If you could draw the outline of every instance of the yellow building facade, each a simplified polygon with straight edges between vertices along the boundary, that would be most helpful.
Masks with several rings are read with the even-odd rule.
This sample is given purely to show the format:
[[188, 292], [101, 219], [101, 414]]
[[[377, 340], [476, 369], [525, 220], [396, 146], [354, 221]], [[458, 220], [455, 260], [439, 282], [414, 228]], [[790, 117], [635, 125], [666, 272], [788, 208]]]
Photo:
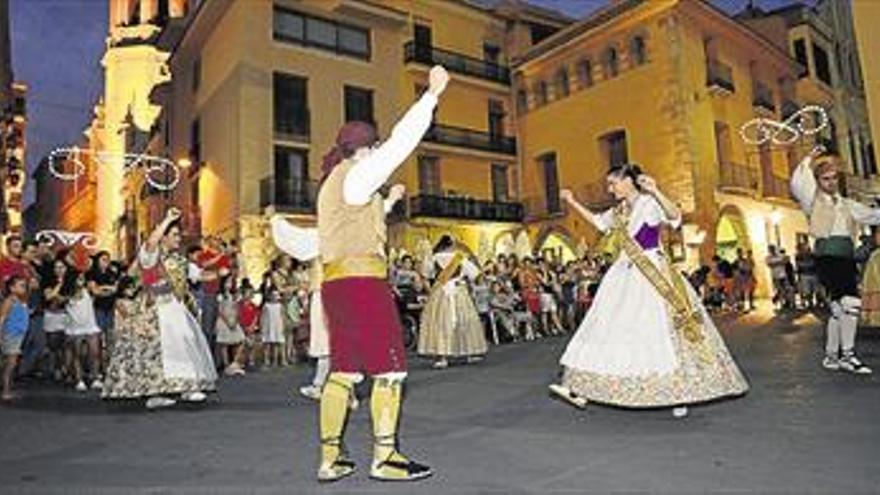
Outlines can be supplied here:
[[379, 2], [263, 0], [240, 2], [221, 0], [203, 3], [188, 16], [186, 28], [167, 61], [171, 76], [158, 124], [171, 157], [188, 156], [193, 164], [191, 198], [199, 207], [202, 233], [240, 239], [249, 275], [260, 274], [275, 251], [266, 224], [272, 213], [283, 213], [293, 222], [312, 225], [322, 156], [332, 147], [338, 128], [347, 120], [372, 120], [383, 137], [424, 89], [430, 65], [441, 62], [454, 76], [436, 113], [435, 124], [413, 156], [392, 180], [406, 185], [409, 197], [390, 227], [391, 245], [397, 250], [416, 251], [432, 244], [442, 233], [451, 233], [475, 253], [483, 252], [497, 232], [514, 228], [523, 217], [518, 198], [518, 153], [513, 122], [508, 46], [522, 46], [563, 26], [568, 20], [548, 13], [507, 6], [504, 14], [463, 1], [430, 2], [401, 0]]
[[715, 255], [734, 256], [736, 248], [752, 250], [758, 269], [760, 290], [766, 292], [770, 278], [763, 261], [770, 244], [779, 244], [792, 254], [798, 237], [808, 232], [805, 220], [788, 194], [789, 170], [804, 151], [747, 144], [740, 135], [740, 127], [757, 116], [780, 120], [783, 103], [796, 101], [797, 64], [785, 52], [707, 3], [699, 0], [626, 0], [617, 2], [555, 35], [522, 57], [516, 65], [518, 112], [517, 123], [522, 155], [523, 193], [529, 207], [527, 230], [532, 243], [539, 251], [546, 239], [561, 240], [572, 250], [595, 243], [598, 234], [576, 215], [567, 213], [557, 199], [559, 188], [571, 188], [580, 199], [597, 209], [609, 206], [604, 180], [611, 163], [636, 162], [659, 183], [684, 210], [685, 222], [681, 232], [670, 235], [673, 256], [691, 268]]

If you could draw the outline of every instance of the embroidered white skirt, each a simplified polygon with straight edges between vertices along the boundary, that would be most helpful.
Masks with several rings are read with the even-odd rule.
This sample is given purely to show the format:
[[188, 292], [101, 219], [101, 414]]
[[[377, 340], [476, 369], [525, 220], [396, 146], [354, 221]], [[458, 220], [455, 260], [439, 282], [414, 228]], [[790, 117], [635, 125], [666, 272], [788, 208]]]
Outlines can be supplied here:
[[[748, 385], [734, 362], [717, 330], [694, 292], [687, 287], [692, 304], [703, 314], [702, 339], [698, 344], [686, 340], [672, 323], [672, 310], [651, 283], [625, 255], [621, 254], [605, 275], [589, 310], [560, 360], [564, 368], [563, 382], [576, 393], [592, 401], [628, 407], [654, 407], [701, 402], [731, 395], [738, 395], [747, 391]], [[654, 250], [646, 252], [652, 262], [667, 274], [669, 269], [659, 252]]]

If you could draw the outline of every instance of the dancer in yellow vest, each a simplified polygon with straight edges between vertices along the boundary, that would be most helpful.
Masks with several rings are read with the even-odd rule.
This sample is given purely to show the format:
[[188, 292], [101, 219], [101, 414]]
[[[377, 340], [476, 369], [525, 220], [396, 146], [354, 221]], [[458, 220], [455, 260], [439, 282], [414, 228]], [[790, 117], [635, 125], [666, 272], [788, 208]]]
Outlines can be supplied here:
[[330, 336], [331, 372], [322, 392], [320, 409], [321, 461], [317, 476], [320, 481], [334, 481], [352, 474], [355, 469], [354, 463], [345, 456], [342, 439], [348, 412], [348, 401], [353, 388], [366, 374], [374, 378], [370, 406], [373, 424], [374, 446], [370, 476], [375, 479], [403, 481], [420, 479], [431, 475], [431, 468], [406, 458], [398, 449], [397, 432], [400, 414], [403, 384], [407, 371], [402, 328], [387, 276], [385, 212], [379, 190], [413, 151], [429, 128], [439, 95], [445, 90], [449, 77], [444, 68], [436, 66], [429, 72], [429, 88], [393, 129], [387, 141], [379, 145], [375, 129], [370, 123], [348, 122], [339, 131], [334, 148], [324, 157], [322, 182], [318, 193], [317, 218], [321, 258], [324, 265], [324, 280], [321, 290]]
[[803, 159], [794, 172], [791, 181], [791, 192], [809, 219], [811, 235], [814, 239], [814, 251], [816, 258], [816, 271], [820, 282], [828, 293], [832, 313], [827, 323], [825, 356], [821, 365], [828, 370], [842, 370], [857, 374], [869, 374], [873, 371], [855, 355], [855, 343], [861, 302], [857, 286], [858, 273], [854, 257], [854, 239], [858, 233], [859, 225], [880, 225], [880, 209], [872, 208], [842, 196], [839, 192], [838, 171], [838, 158], [826, 154], [823, 147], [817, 146]]

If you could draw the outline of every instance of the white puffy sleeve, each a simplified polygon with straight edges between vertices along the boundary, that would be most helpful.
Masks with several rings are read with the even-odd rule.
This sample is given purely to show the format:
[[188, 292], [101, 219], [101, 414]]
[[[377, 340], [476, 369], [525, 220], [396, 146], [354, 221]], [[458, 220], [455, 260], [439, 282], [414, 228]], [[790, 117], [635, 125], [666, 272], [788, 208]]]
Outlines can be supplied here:
[[611, 229], [613, 226], [614, 220], [614, 216], [615, 212], [613, 208], [610, 208], [598, 214], [592, 216], [593, 222], [595, 227], [600, 231], [604, 233]]
[[793, 173], [790, 183], [791, 192], [803, 210], [807, 215], [811, 214], [812, 205], [817, 191], [817, 183], [811, 165], [813, 158], [809, 155], [802, 160]]
[[656, 226], [662, 223], [670, 226], [671, 228], [676, 229], [681, 225], [681, 216], [670, 218], [657, 199], [652, 196], [647, 196], [648, 200], [645, 204], [642, 222], [651, 226]]
[[407, 112], [393, 128], [389, 137], [385, 142], [366, 157], [360, 160], [348, 171], [343, 184], [343, 194], [345, 202], [350, 205], [366, 205], [379, 188], [384, 184], [413, 151], [429, 128], [433, 118], [433, 111], [437, 104], [437, 97], [428, 90]]
[[846, 200], [854, 220], [858, 223], [864, 225], [880, 225], [880, 208], [873, 208], [858, 202], [851, 200]]
[[146, 244], [141, 246], [138, 255], [138, 261], [142, 268], [150, 268], [154, 266], [158, 263], [159, 259], [159, 252], [158, 248], [152, 251], [148, 249]]
[[273, 239], [277, 247], [282, 251], [300, 261], [307, 261], [316, 258], [319, 254], [319, 240], [318, 233], [316, 228], [304, 228], [293, 225], [279, 216], [274, 216], [270, 221]]
[[465, 258], [461, 264], [461, 272], [463, 276], [473, 281], [480, 273], [479, 268], [473, 263], [469, 259]]

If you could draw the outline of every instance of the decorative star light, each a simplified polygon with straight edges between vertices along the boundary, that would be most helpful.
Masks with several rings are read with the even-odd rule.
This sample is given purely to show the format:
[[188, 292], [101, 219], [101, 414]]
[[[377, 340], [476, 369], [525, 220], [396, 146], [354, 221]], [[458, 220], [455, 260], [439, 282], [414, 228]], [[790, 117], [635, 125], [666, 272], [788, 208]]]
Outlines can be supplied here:
[[782, 122], [766, 118], [755, 118], [742, 125], [740, 131], [742, 138], [747, 144], [760, 145], [770, 142], [776, 145], [791, 145], [803, 136], [813, 135], [819, 133], [829, 125], [830, 120], [825, 109], [816, 105], [806, 105]]
[[[146, 181], [154, 188], [163, 191], [168, 191], [173, 189], [178, 185], [180, 178], [179, 170], [176, 164], [167, 158], [145, 154], [97, 152], [71, 147], [73, 148], [57, 148], [48, 154], [48, 169], [53, 176], [62, 181], [75, 181], [86, 172], [86, 165], [82, 160], [83, 156], [91, 155], [95, 156], [99, 162], [105, 164], [122, 162], [124, 174], [136, 168], [143, 168]], [[73, 163], [73, 171], [64, 173], [62, 165], [66, 162]]]
[[96, 249], [98, 246], [98, 239], [93, 233], [85, 232], [75, 232], [59, 230], [44, 230], [37, 233], [35, 237], [38, 242], [44, 240], [51, 240], [54, 244], [59, 242], [66, 247], [72, 246], [80, 242], [88, 249]]

